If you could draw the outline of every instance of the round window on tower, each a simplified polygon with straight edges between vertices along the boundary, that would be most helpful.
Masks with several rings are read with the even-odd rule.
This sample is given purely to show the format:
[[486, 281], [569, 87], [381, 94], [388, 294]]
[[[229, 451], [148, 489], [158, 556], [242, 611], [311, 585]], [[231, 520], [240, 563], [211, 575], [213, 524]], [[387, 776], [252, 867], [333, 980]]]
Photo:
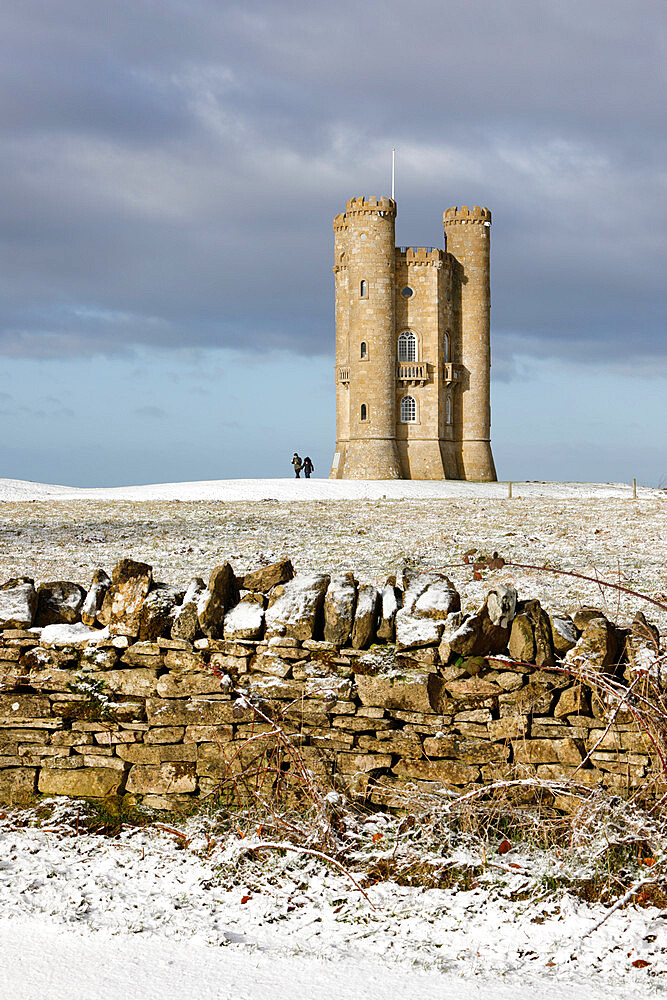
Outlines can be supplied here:
[[412, 288], [408, 286], [404, 286], [401, 291], [401, 296], [405, 299], [409, 299], [415, 294]]

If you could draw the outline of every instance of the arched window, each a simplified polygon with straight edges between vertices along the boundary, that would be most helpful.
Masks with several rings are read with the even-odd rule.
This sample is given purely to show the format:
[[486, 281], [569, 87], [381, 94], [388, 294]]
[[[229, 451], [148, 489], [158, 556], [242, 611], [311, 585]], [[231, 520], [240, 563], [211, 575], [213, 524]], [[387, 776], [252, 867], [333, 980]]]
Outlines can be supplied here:
[[450, 362], [451, 358], [450, 349], [450, 336], [449, 332], [445, 332], [444, 337], [443, 352], [444, 350], [444, 362]]
[[401, 399], [400, 410], [400, 418], [402, 423], [416, 422], [416, 402], [414, 397], [408, 395]]
[[367, 281], [363, 278], [360, 283], [360, 297], [364, 298], [368, 297], [368, 290]]
[[362, 359], [366, 359], [367, 357], [367, 346], [366, 342], [361, 342], [360, 349], [360, 358]]
[[448, 395], [446, 398], [445, 410], [446, 424], [451, 426], [452, 422], [452, 403], [451, 396]]
[[414, 334], [408, 330], [400, 334], [398, 341], [398, 362], [407, 362], [416, 361], [416, 338]]
[[360, 412], [361, 416], [361, 420], [363, 421], [367, 420], [367, 407], [365, 403], [361, 405]]

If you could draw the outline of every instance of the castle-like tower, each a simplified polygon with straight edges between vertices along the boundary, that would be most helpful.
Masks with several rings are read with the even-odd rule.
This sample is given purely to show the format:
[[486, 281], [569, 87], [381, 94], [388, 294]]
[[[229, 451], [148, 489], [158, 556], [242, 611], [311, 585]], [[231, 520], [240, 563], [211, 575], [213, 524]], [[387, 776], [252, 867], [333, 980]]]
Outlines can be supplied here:
[[363, 479], [456, 479], [496, 481], [496, 473], [490, 445], [490, 313], [489, 252], [490, 210], [477, 207], [448, 208], [443, 217], [447, 249], [395, 247], [396, 202], [391, 198], [351, 198], [344, 213], [334, 218], [337, 440], [330, 478]]

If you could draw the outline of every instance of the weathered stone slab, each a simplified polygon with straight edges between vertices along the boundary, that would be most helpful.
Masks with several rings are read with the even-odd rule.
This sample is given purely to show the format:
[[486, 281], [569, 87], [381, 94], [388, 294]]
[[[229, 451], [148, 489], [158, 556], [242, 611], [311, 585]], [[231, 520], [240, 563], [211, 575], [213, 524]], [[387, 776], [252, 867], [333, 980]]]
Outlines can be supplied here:
[[103, 797], [117, 793], [123, 780], [123, 772], [112, 767], [104, 766], [100, 767], [87, 767], [71, 770], [65, 770], [58, 768], [42, 768], [39, 774], [38, 783], [38, 790], [43, 794], [92, 798]]
[[377, 635], [378, 640], [392, 643], [395, 639], [395, 622], [396, 616], [399, 606], [400, 591], [393, 584], [389, 583], [382, 589], [380, 600], [379, 618], [378, 622]]
[[223, 631], [225, 639], [230, 640], [244, 639], [249, 640], [257, 640], [261, 638], [264, 627], [264, 609], [262, 604], [255, 601], [248, 601], [244, 599], [234, 607], [227, 612], [224, 618]]
[[244, 590], [266, 593], [277, 585], [286, 583], [294, 577], [294, 572], [290, 559], [284, 559], [270, 565], [245, 574], [242, 579], [241, 586]]
[[34, 582], [28, 578], [13, 578], [0, 585], [0, 628], [26, 629], [32, 626], [37, 606], [37, 596], [34, 586]]
[[103, 569], [99, 568], [94, 571], [90, 586], [81, 609], [81, 619], [83, 623], [91, 627], [98, 623], [104, 599], [111, 585], [111, 579]]
[[157, 679], [157, 693], [160, 698], [186, 698], [192, 695], [220, 693], [221, 689], [220, 678], [210, 671], [198, 673], [193, 671], [179, 672], [173, 671], [162, 675]]
[[140, 616], [139, 638], [143, 641], [153, 641], [160, 637], [169, 637], [173, 622], [173, 613], [176, 607], [179, 596], [175, 589], [162, 584], [157, 584], [148, 594], [143, 603]]
[[18, 805], [28, 803], [36, 791], [36, 780], [37, 770], [32, 767], [21, 766], [0, 769], [0, 804]]
[[18, 720], [38, 719], [47, 717], [52, 713], [49, 698], [45, 696], [22, 694], [8, 694], [0, 695], [0, 718], [14, 722]]
[[319, 574], [302, 574], [285, 584], [283, 593], [267, 611], [265, 616], [267, 635], [283, 634], [296, 639], [308, 639], [319, 638], [322, 626], [323, 606], [330, 576]]
[[35, 619], [35, 626], [42, 627], [53, 624], [72, 624], [81, 620], [81, 610], [87, 593], [82, 587], [75, 583], [63, 581], [53, 581], [40, 584], [37, 590], [37, 609]]
[[160, 764], [152, 765], [135, 764], [129, 771], [126, 787], [128, 792], [139, 794], [157, 793], [162, 794], [180, 794], [194, 792], [197, 786], [195, 764], [191, 762], [165, 762]]
[[147, 718], [150, 724], [159, 726], [172, 725], [190, 726], [195, 725], [215, 725], [221, 723], [231, 723], [234, 718], [232, 701], [226, 701], [197, 699], [183, 700], [151, 698], [146, 701]]
[[180, 743], [176, 744], [165, 744], [159, 743], [148, 745], [136, 743], [131, 745], [119, 745], [115, 751], [120, 759], [131, 763], [148, 764], [158, 764], [166, 762], [196, 762], [196, 748], [193, 743], [187, 744]]
[[379, 593], [375, 586], [368, 584], [359, 587], [358, 592], [351, 641], [352, 647], [356, 649], [365, 649], [375, 640], [378, 613]]
[[479, 780], [479, 767], [473, 766], [450, 760], [439, 760], [435, 761], [400, 759], [393, 769], [393, 773], [402, 778], [439, 782], [446, 785], [465, 786], [473, 783]]
[[357, 674], [355, 678], [358, 694], [362, 704], [412, 712], [441, 714], [446, 700], [446, 692], [442, 678], [431, 672], [417, 672], [403, 675], [365, 675]]
[[202, 594], [197, 603], [199, 620], [199, 626], [204, 635], [211, 638], [217, 638], [222, 637], [223, 624], [225, 613], [238, 601], [238, 592], [236, 580], [232, 567], [226, 562], [212, 570], [207, 590]]
[[348, 645], [352, 631], [356, 601], [356, 585], [353, 573], [346, 573], [332, 577], [326, 593], [324, 604], [324, 637], [327, 642], [334, 643], [339, 648]]
[[111, 586], [104, 598], [103, 605], [98, 617], [101, 622], [108, 627], [111, 634], [132, 637], [138, 636], [141, 622], [141, 610], [144, 600], [148, 594], [152, 584], [152, 569], [148, 564], [124, 558], [114, 567]]

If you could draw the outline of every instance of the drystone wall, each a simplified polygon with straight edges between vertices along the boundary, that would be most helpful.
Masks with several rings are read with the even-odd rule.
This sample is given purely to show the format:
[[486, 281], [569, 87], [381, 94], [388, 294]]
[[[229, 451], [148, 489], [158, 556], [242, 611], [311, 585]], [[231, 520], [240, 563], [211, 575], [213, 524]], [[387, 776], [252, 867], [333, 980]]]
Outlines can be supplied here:
[[[615, 681], [630, 683], [634, 694], [660, 685], [660, 634], [640, 613], [629, 628], [618, 628], [599, 609], [583, 608], [570, 615], [548, 615], [535, 600], [520, 601], [511, 585], [494, 583], [482, 609], [463, 615], [459, 595], [449, 578], [436, 572], [410, 574], [381, 588], [357, 583], [352, 575], [295, 575], [288, 560], [236, 577], [228, 562], [213, 570], [208, 585], [196, 578], [182, 591], [154, 582], [150, 566], [127, 559], [116, 565], [111, 578], [99, 569], [87, 590], [71, 582], [35, 583], [26, 576], [0, 585], [0, 799], [7, 803], [29, 802], [35, 794], [95, 797], [129, 795], [153, 809], [189, 809], [205, 796], [239, 804], [271, 795], [297, 801], [309, 779], [379, 807], [403, 808], [414, 790], [461, 792], [517, 776], [603, 788], [622, 795], [664, 793], [653, 745], [637, 724], [632, 702], [613, 692]], [[567, 810], [573, 801], [554, 785], [553, 804]]]

